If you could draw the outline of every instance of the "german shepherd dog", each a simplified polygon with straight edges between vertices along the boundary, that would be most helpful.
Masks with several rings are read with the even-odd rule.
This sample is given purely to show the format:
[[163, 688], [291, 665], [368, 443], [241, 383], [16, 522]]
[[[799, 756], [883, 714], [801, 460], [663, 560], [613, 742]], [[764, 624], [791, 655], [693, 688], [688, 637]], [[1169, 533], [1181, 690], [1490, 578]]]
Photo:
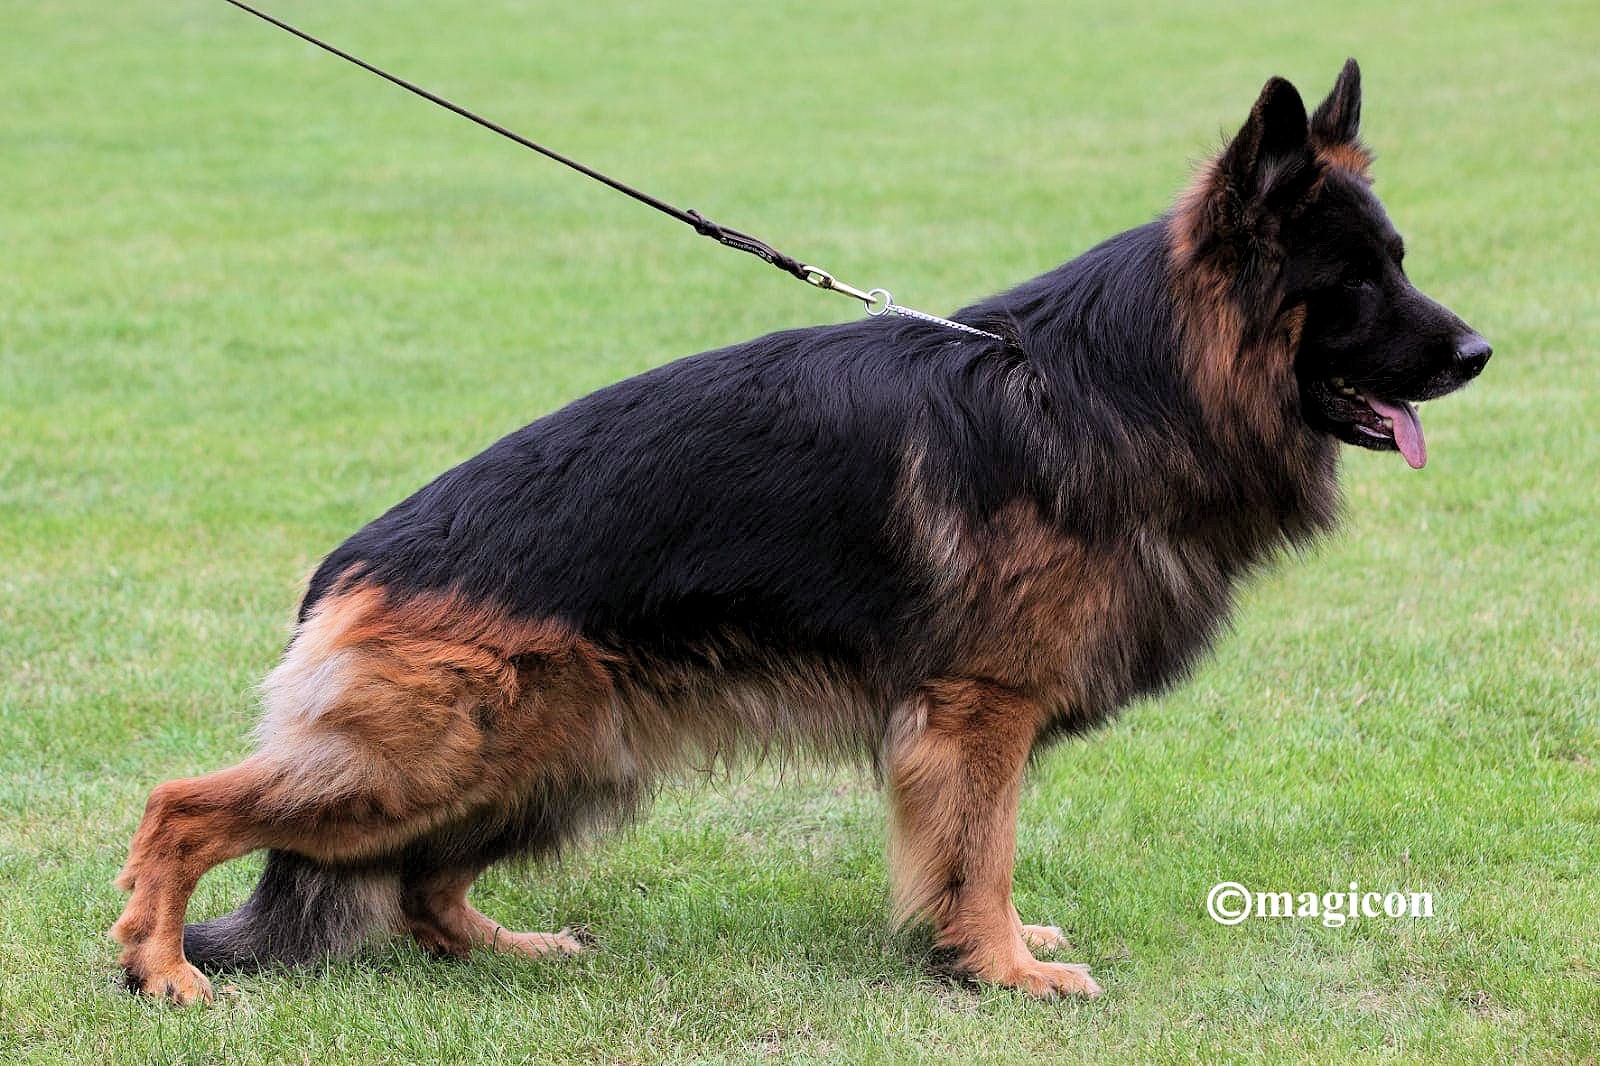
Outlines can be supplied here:
[[[1222, 627], [1241, 578], [1334, 523], [1338, 442], [1426, 460], [1415, 402], [1445, 395], [1479, 374], [1491, 352], [1485, 340], [1407, 281], [1401, 240], [1373, 193], [1359, 133], [1359, 70], [1352, 60], [1312, 117], [1287, 80], [1267, 81], [1245, 124], [1166, 214], [955, 317], [1004, 339], [992, 340], [917, 320], [881, 318], [785, 332], [685, 359], [603, 389], [517, 431], [425, 486], [332, 551], [310, 580], [286, 654], [266, 679], [256, 752], [233, 768], [156, 787], [116, 884], [133, 895], [112, 930], [131, 988], [186, 1003], [212, 996], [202, 972], [335, 955], [388, 928], [448, 956], [483, 948], [534, 956], [580, 950], [569, 933], [510, 932], [469, 905], [468, 888], [487, 867], [507, 857], [548, 855], [583, 828], [625, 817], [676, 771], [749, 753], [793, 751], [870, 764], [887, 790], [894, 910], [924, 921], [966, 974], [1040, 996], [1100, 993], [1086, 966], [1036, 960], [1030, 949], [1060, 946], [1059, 929], [1024, 924], [1010, 901], [1019, 790], [1031, 753], [1181, 679]], [[259, 887], [237, 912], [185, 927], [187, 901], [208, 868], [269, 848]]]

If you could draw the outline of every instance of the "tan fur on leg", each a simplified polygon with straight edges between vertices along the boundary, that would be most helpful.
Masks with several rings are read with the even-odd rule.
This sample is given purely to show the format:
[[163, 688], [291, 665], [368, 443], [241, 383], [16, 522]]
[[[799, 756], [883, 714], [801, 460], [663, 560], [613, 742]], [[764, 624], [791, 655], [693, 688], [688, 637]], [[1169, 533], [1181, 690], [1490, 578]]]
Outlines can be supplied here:
[[[268, 683], [258, 754], [230, 770], [161, 785], [153, 792], [118, 885], [133, 894], [110, 934], [126, 946], [121, 959], [133, 988], [186, 1003], [210, 998], [209, 983], [183, 956], [185, 908], [201, 876], [213, 866], [262, 847], [285, 850], [327, 863], [387, 855], [463, 812], [509, 805], [541, 782], [599, 764], [610, 683], [599, 653], [555, 623], [514, 623], [493, 610], [436, 597], [395, 604], [380, 589], [366, 587], [330, 595], [304, 624]], [[443, 940], [493, 942], [499, 927], [465, 905], [463, 884], [458, 906], [443, 907]], [[500, 934], [498, 939], [526, 955], [577, 947], [563, 934]]]
[[131, 986], [148, 994], [165, 996], [182, 1005], [213, 999], [209, 981], [184, 959], [182, 945], [184, 918], [188, 902], [203, 873], [218, 864], [254, 850], [263, 843], [247, 808], [263, 786], [264, 774], [260, 767], [247, 763], [202, 777], [168, 782], [154, 790], [116, 885], [133, 893], [110, 935], [125, 946], [120, 959]]
[[551, 933], [510, 931], [472, 907], [466, 900], [466, 892], [478, 874], [474, 872], [452, 874], [426, 887], [408, 889], [402, 901], [408, 929], [424, 948], [442, 954], [464, 956], [477, 946], [534, 958], [554, 953], [577, 955], [583, 948], [567, 930]]
[[1028, 951], [1023, 927], [1011, 902], [1016, 812], [1024, 764], [1043, 717], [1038, 707], [1015, 693], [983, 682], [962, 680], [930, 685], [923, 691], [918, 724], [896, 743], [889, 760], [893, 831], [890, 845], [899, 919], [922, 915], [932, 922], [938, 944], [959, 949], [961, 966], [978, 978], [1045, 998], [1062, 994], [1099, 995], [1100, 989], [1083, 966], [1040, 962]]

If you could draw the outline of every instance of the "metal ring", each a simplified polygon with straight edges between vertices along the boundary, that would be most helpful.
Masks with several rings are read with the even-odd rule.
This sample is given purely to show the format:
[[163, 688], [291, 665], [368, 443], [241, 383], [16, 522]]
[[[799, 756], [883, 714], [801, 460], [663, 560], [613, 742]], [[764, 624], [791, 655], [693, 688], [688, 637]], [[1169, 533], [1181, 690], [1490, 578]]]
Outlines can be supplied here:
[[868, 316], [876, 317], [888, 313], [893, 305], [892, 295], [885, 288], [874, 288], [867, 293], [867, 298], [865, 302], [865, 311]]

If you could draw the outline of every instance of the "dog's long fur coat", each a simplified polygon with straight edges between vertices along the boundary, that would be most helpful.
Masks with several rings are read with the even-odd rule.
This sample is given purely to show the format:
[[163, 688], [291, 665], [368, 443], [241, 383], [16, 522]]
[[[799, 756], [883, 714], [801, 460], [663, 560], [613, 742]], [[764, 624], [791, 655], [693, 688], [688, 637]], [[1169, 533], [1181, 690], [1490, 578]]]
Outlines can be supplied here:
[[[438, 952], [576, 950], [566, 934], [510, 933], [466, 904], [467, 887], [489, 865], [512, 854], [547, 854], [583, 826], [629, 812], [664, 773], [749, 749], [800, 748], [873, 764], [888, 790], [897, 912], [925, 918], [971, 974], [1042, 995], [1099, 991], [1083, 966], [1036, 961], [1028, 947], [1060, 942], [1056, 929], [1022, 924], [1010, 901], [1017, 794], [1030, 754], [1049, 737], [1093, 726], [1133, 698], [1178, 680], [1225, 622], [1237, 582], [1254, 567], [1332, 523], [1338, 440], [1418, 454], [1422, 431], [1407, 400], [1439, 395], [1481, 370], [1488, 345], [1404, 280], [1395, 235], [1369, 187], [1366, 154], [1357, 140], [1359, 79], [1353, 63], [1311, 119], [1288, 82], [1269, 81], [1244, 128], [1168, 214], [955, 317], [1006, 338], [997, 342], [917, 321], [877, 320], [785, 332], [677, 362], [597, 392], [512, 434], [420, 490], [332, 551], [311, 580], [288, 652], [267, 680], [258, 750], [238, 767], [156, 788], [119, 883], [133, 894], [115, 931], [133, 985], [184, 1001], [210, 995], [199, 971], [338, 953], [380, 925], [406, 930]], [[258, 890], [238, 912], [184, 929], [186, 901], [206, 868], [262, 847], [272, 850]]]

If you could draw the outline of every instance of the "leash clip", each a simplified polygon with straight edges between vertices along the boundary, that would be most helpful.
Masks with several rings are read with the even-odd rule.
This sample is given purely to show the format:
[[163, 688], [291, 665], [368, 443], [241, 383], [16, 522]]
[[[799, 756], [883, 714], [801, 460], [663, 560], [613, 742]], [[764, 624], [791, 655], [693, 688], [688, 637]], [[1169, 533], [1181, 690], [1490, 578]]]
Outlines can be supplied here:
[[802, 265], [800, 276], [803, 281], [820, 289], [838, 292], [861, 301], [869, 318], [893, 314], [916, 319], [969, 334], [1004, 342], [1004, 338], [996, 334], [921, 311], [896, 305], [889, 290], [880, 287], [865, 291], [838, 280], [829, 272], [816, 266]]
[[821, 289], [838, 292], [867, 303], [871, 302], [871, 295], [834, 277], [831, 273], [822, 268], [803, 264], [803, 280], [812, 285]]
[[864, 291], [837, 279], [829, 272], [821, 268], [809, 265], [802, 265], [803, 280], [812, 285], [821, 289], [838, 292], [861, 301], [868, 315], [874, 317], [889, 313], [894, 307], [892, 296], [886, 289], [880, 288]]

